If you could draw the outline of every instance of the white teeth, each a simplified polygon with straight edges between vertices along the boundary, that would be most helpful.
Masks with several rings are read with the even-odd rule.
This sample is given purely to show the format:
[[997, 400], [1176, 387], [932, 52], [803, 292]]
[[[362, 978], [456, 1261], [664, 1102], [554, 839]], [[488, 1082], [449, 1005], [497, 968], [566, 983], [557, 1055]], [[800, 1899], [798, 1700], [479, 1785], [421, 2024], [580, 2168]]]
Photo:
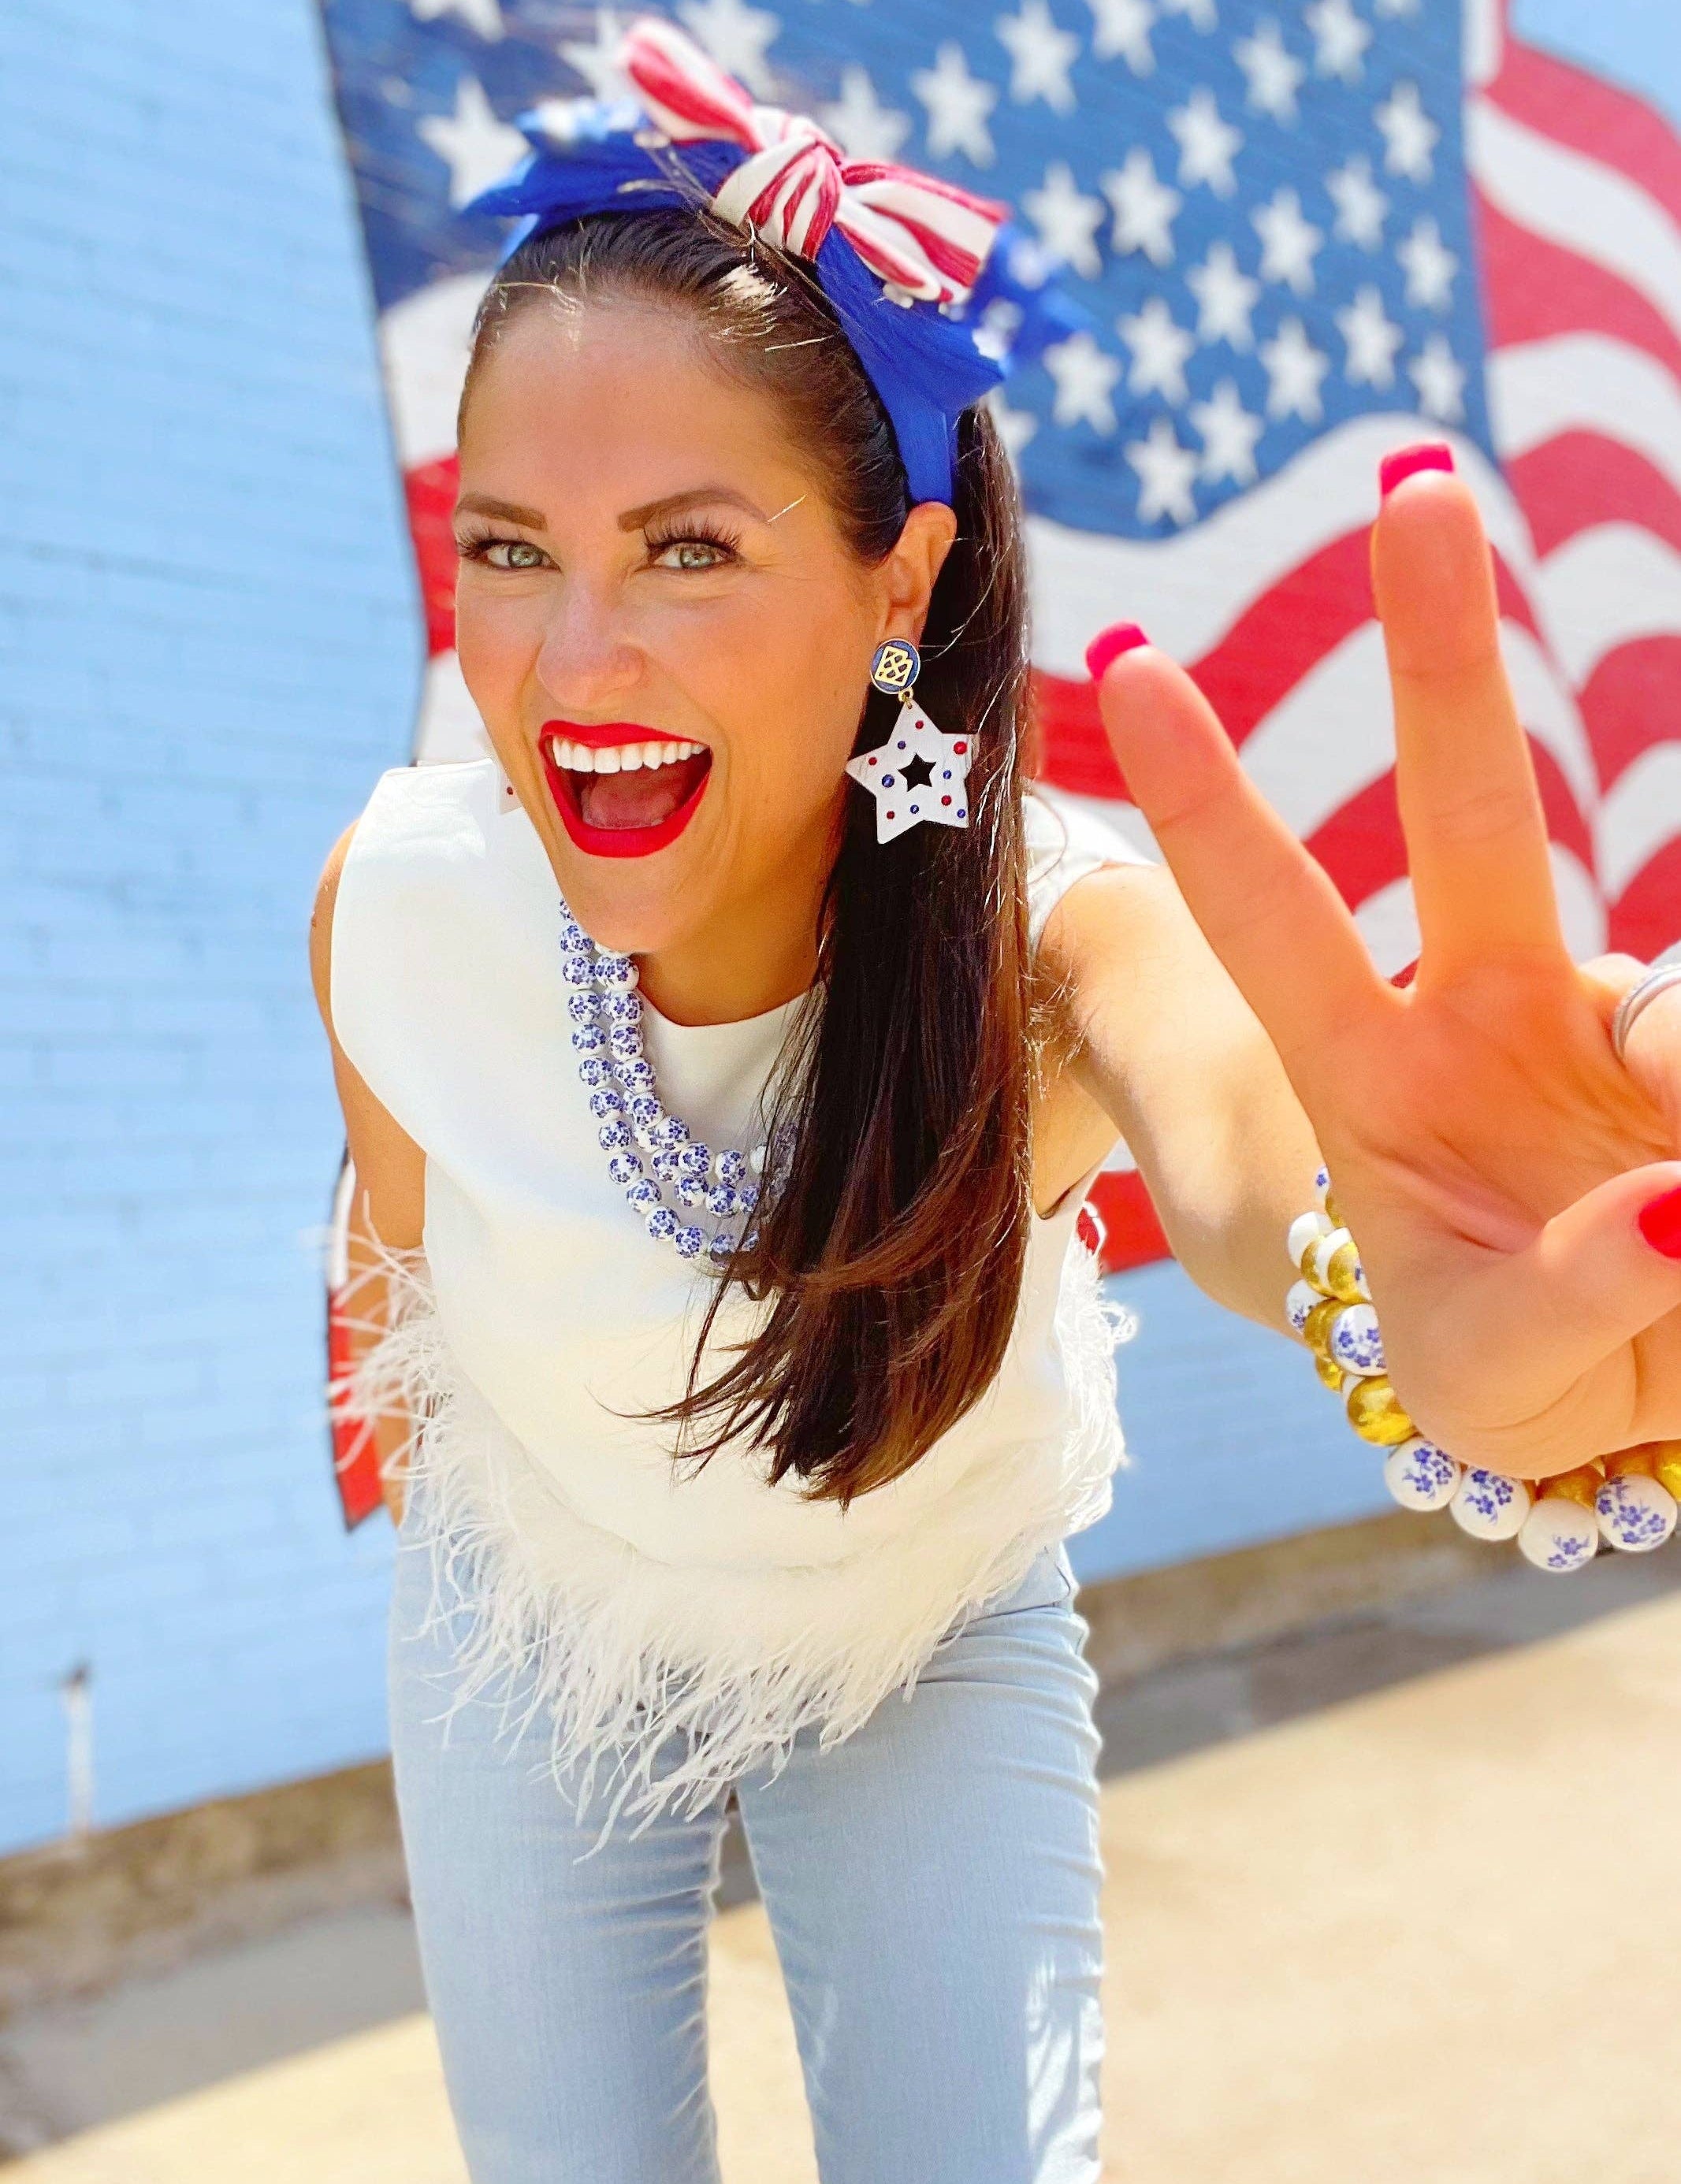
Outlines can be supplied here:
[[567, 771], [601, 773], [655, 768], [684, 760], [703, 752], [705, 746], [691, 740], [651, 741], [598, 749], [557, 737], [550, 739], [550, 749], [556, 765]]

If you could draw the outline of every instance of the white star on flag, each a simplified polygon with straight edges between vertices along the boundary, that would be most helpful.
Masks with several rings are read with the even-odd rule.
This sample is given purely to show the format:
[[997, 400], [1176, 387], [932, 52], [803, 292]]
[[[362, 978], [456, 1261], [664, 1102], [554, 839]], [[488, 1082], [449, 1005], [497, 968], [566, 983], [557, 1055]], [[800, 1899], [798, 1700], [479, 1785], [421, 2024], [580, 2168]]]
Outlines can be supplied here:
[[913, 125], [909, 115], [882, 105], [867, 70], [856, 64], [846, 64], [841, 70], [840, 98], [818, 109], [824, 125], [852, 159], [889, 162], [895, 160]]
[[1186, 104], [1169, 114], [1166, 125], [1181, 149], [1177, 181], [1186, 188], [1204, 182], [1219, 196], [1231, 195], [1237, 187], [1231, 162], [1243, 142], [1242, 132], [1221, 118], [1211, 92], [1201, 86], [1192, 92]]
[[1467, 375], [1455, 356], [1444, 335], [1435, 332], [1426, 339], [1419, 356], [1408, 365], [1407, 370], [1415, 385], [1421, 410], [1433, 419], [1447, 422], [1460, 421], [1464, 415], [1463, 392]]
[[1158, 179], [1148, 149], [1136, 145], [1129, 153], [1122, 169], [1103, 175], [1099, 185], [1109, 203], [1113, 214], [1112, 242], [1118, 253], [1141, 251], [1158, 267], [1168, 265], [1175, 257], [1170, 230], [1173, 219], [1183, 203], [1178, 192]]
[[1248, 350], [1254, 345], [1251, 314], [1262, 292], [1260, 283], [1242, 271], [1231, 246], [1222, 239], [1211, 243], [1204, 264], [1188, 271], [1186, 281], [1199, 307], [1198, 337], [1204, 343], [1223, 339], [1236, 349]]
[[595, 35], [593, 42], [563, 42], [559, 47], [562, 58], [589, 84], [594, 97], [608, 101], [628, 95], [631, 87], [617, 58], [625, 23], [613, 10], [604, 7], [595, 10]]
[[1056, 386], [1052, 415], [1056, 424], [1068, 426], [1083, 421], [1099, 434], [1109, 435], [1117, 428], [1111, 394], [1122, 370], [1119, 360], [1100, 348], [1090, 332], [1083, 330], [1045, 350], [1042, 359]]
[[872, 751], [848, 760], [845, 771], [875, 798], [878, 844], [889, 842], [924, 820], [962, 828], [969, 824], [966, 780], [971, 754], [969, 738], [942, 734], [913, 698], [900, 705], [897, 717], [886, 741]]
[[780, 33], [780, 20], [774, 14], [745, 4], [745, 0], [683, 0], [677, 11], [685, 25], [719, 65], [735, 76], [760, 98], [768, 98], [775, 86], [766, 57], [768, 47]]
[[1421, 215], [1406, 238], [1397, 247], [1396, 256], [1406, 275], [1406, 301], [1412, 305], [1443, 311], [1449, 309], [1453, 280], [1459, 264], [1457, 255], [1446, 247], [1435, 219]]
[[1273, 340], [1262, 345], [1258, 354], [1270, 379], [1266, 413], [1274, 419], [1293, 415], [1310, 424], [1318, 422], [1324, 413], [1320, 386], [1329, 367], [1329, 358], [1313, 346], [1299, 318], [1293, 317], [1283, 321]]
[[1380, 16], [1398, 19], [1416, 15], [1419, 0], [1376, 0], [1375, 13]]
[[455, 14], [488, 42], [500, 41], [505, 32], [498, 0], [408, 0], [414, 18], [422, 22], [433, 20], [450, 12]]
[[1133, 353], [1127, 383], [1131, 392], [1142, 394], [1159, 392], [1170, 404], [1184, 403], [1189, 394], [1183, 367], [1197, 345], [1195, 337], [1177, 325], [1164, 298], [1153, 295], [1146, 299], [1137, 314], [1120, 317], [1116, 326]]
[[1264, 246], [1259, 271], [1262, 280], [1284, 283], [1298, 294], [1309, 293], [1314, 287], [1313, 261], [1324, 240], [1321, 231], [1304, 219], [1296, 190], [1283, 187], [1253, 214], [1253, 222]]
[[466, 74], [458, 81], [453, 114], [422, 116], [416, 126], [427, 147], [450, 166], [450, 200], [457, 208], [499, 180], [531, 148], [519, 130], [498, 120], [478, 80]]
[[1284, 45], [1279, 24], [1270, 19], [1262, 22], [1249, 37], [1234, 42], [1233, 53], [1247, 80], [1248, 106], [1284, 124], [1293, 124], [1298, 117], [1296, 93], [1306, 74], [1306, 64], [1290, 53]]
[[1217, 383], [1209, 400], [1191, 405], [1187, 415], [1204, 441], [1204, 449], [1199, 466], [1200, 476], [1209, 482], [1231, 482], [1241, 486], [1254, 483], [1259, 473], [1254, 450], [1264, 428], [1264, 421], [1244, 409], [1235, 382], [1228, 377]]
[[963, 47], [954, 41], [946, 41], [938, 47], [935, 68], [914, 72], [910, 78], [912, 90], [928, 112], [927, 138], [930, 154], [937, 159], [959, 151], [975, 165], [990, 165], [997, 156], [986, 121], [1000, 95], [994, 86], [971, 75]]
[[1039, 232], [1047, 256], [1086, 278], [1096, 279], [1102, 271], [1102, 259], [1095, 239], [1106, 215], [1103, 201], [1081, 193], [1068, 163], [1058, 160], [1047, 167], [1042, 187], [1024, 192], [1022, 206]]
[[1124, 58], [1134, 74], [1142, 76], [1152, 73], [1155, 64], [1149, 34], [1156, 16], [1151, 0], [1088, 0], [1094, 20], [1093, 55], [1099, 59]]
[[1125, 456], [1139, 477], [1138, 515], [1147, 522], [1164, 516], [1180, 526], [1195, 520], [1196, 508], [1192, 488], [1198, 467], [1196, 453], [1181, 446], [1170, 419], [1159, 415], [1153, 421], [1147, 438], [1127, 444]]
[[1209, 33], [1216, 27], [1217, 19], [1215, 0], [1161, 0], [1162, 12], [1187, 18], [1198, 31]]
[[1338, 210], [1333, 231], [1337, 237], [1368, 249], [1379, 248], [1389, 200], [1373, 181], [1369, 161], [1363, 156], [1351, 158], [1343, 167], [1326, 176], [1326, 188]]
[[1315, 42], [1315, 70], [1323, 75], [1334, 75], [1349, 83], [1357, 82], [1363, 72], [1363, 57], [1373, 35], [1370, 26], [1354, 14], [1349, 0], [1315, 0], [1304, 10], [1304, 19]]
[[1072, 112], [1077, 102], [1068, 74], [1081, 48], [1078, 37], [1058, 28], [1045, 0], [1022, 0], [1020, 14], [997, 18], [994, 32], [1012, 58], [1010, 97], [1019, 103], [1041, 98], [1058, 113]]
[[1385, 142], [1385, 165], [1387, 171], [1421, 183], [1429, 182], [1432, 171], [1432, 152], [1441, 132], [1424, 111], [1417, 86], [1410, 82], [1397, 82], [1388, 100], [1376, 110], [1375, 119]]
[[1394, 382], [1394, 357], [1404, 338], [1403, 330], [1387, 318], [1380, 291], [1373, 285], [1361, 287], [1352, 304], [1336, 312], [1335, 320], [1348, 348], [1345, 375], [1350, 383], [1386, 387]]

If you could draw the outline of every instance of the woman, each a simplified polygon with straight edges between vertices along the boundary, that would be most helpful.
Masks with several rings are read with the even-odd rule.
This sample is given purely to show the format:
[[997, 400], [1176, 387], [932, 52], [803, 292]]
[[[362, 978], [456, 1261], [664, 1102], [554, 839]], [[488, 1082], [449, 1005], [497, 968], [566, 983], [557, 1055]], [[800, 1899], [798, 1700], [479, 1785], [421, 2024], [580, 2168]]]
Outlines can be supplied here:
[[461, 407], [458, 646], [495, 760], [388, 774], [323, 878], [314, 956], [359, 1184], [352, 1241], [368, 1302], [359, 1398], [383, 1412], [403, 1538], [392, 1627], [393, 1749], [422, 1949], [455, 2113], [477, 2184], [715, 2178], [701, 2021], [705, 1932], [728, 1799], [737, 1801], [789, 1985], [825, 2184], [1095, 2179], [1101, 2029], [1092, 1687], [1061, 1539], [1102, 1511], [1115, 1451], [1107, 1337], [1073, 1225], [1089, 1178], [1124, 1134], [1187, 1272], [1232, 1309], [1282, 1327], [1283, 1235], [1313, 1197], [1321, 1145], [1365, 1248], [1395, 1376], [1416, 1418], [1463, 1455], [1537, 1479], [1681, 1428], [1671, 1117], [1613, 1054], [1606, 1027], [1636, 966], [1578, 973], [1560, 944], [1538, 802], [1499, 668], [1488, 565], [1469, 496], [1439, 470], [1393, 494], [1374, 536], [1425, 956], [1408, 994], [1381, 983], [1328, 884], [1254, 798], [1192, 683], [1131, 631], [1114, 633], [1101, 694], [1109, 732], [1170, 870], [1075, 836], [1022, 786], [1026, 647], [1020, 542], [1011, 476], [980, 398], [996, 373], [974, 344], [999, 212], [901, 170], [843, 167], [808, 124], [753, 106], [668, 26], [642, 23], [626, 44], [639, 109], [537, 117], [533, 162], [486, 206], [524, 216], [481, 315]]

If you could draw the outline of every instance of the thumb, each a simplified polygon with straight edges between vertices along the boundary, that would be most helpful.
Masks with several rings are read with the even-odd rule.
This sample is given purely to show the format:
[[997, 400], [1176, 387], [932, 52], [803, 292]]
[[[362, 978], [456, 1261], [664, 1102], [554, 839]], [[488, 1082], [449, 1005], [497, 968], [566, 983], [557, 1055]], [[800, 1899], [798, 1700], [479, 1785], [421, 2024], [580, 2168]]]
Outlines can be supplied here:
[[1501, 1316], [1547, 1338], [1561, 1380], [1568, 1382], [1681, 1305], [1681, 1160], [1635, 1168], [1591, 1190], [1549, 1221], [1527, 1247], [1507, 1260], [1501, 1276]]

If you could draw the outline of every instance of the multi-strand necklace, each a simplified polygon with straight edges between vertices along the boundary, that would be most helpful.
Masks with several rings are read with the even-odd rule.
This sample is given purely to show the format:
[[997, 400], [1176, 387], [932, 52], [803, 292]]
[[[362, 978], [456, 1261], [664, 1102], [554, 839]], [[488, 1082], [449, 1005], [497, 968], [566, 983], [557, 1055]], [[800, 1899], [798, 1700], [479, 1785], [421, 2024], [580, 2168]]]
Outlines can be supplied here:
[[561, 972], [567, 988], [572, 1045], [611, 1176], [653, 1238], [669, 1242], [682, 1257], [726, 1266], [740, 1244], [751, 1249], [757, 1234], [748, 1224], [759, 1197], [767, 1149], [712, 1150], [662, 1106], [642, 1038], [639, 975], [634, 958], [600, 949], [562, 905]]

